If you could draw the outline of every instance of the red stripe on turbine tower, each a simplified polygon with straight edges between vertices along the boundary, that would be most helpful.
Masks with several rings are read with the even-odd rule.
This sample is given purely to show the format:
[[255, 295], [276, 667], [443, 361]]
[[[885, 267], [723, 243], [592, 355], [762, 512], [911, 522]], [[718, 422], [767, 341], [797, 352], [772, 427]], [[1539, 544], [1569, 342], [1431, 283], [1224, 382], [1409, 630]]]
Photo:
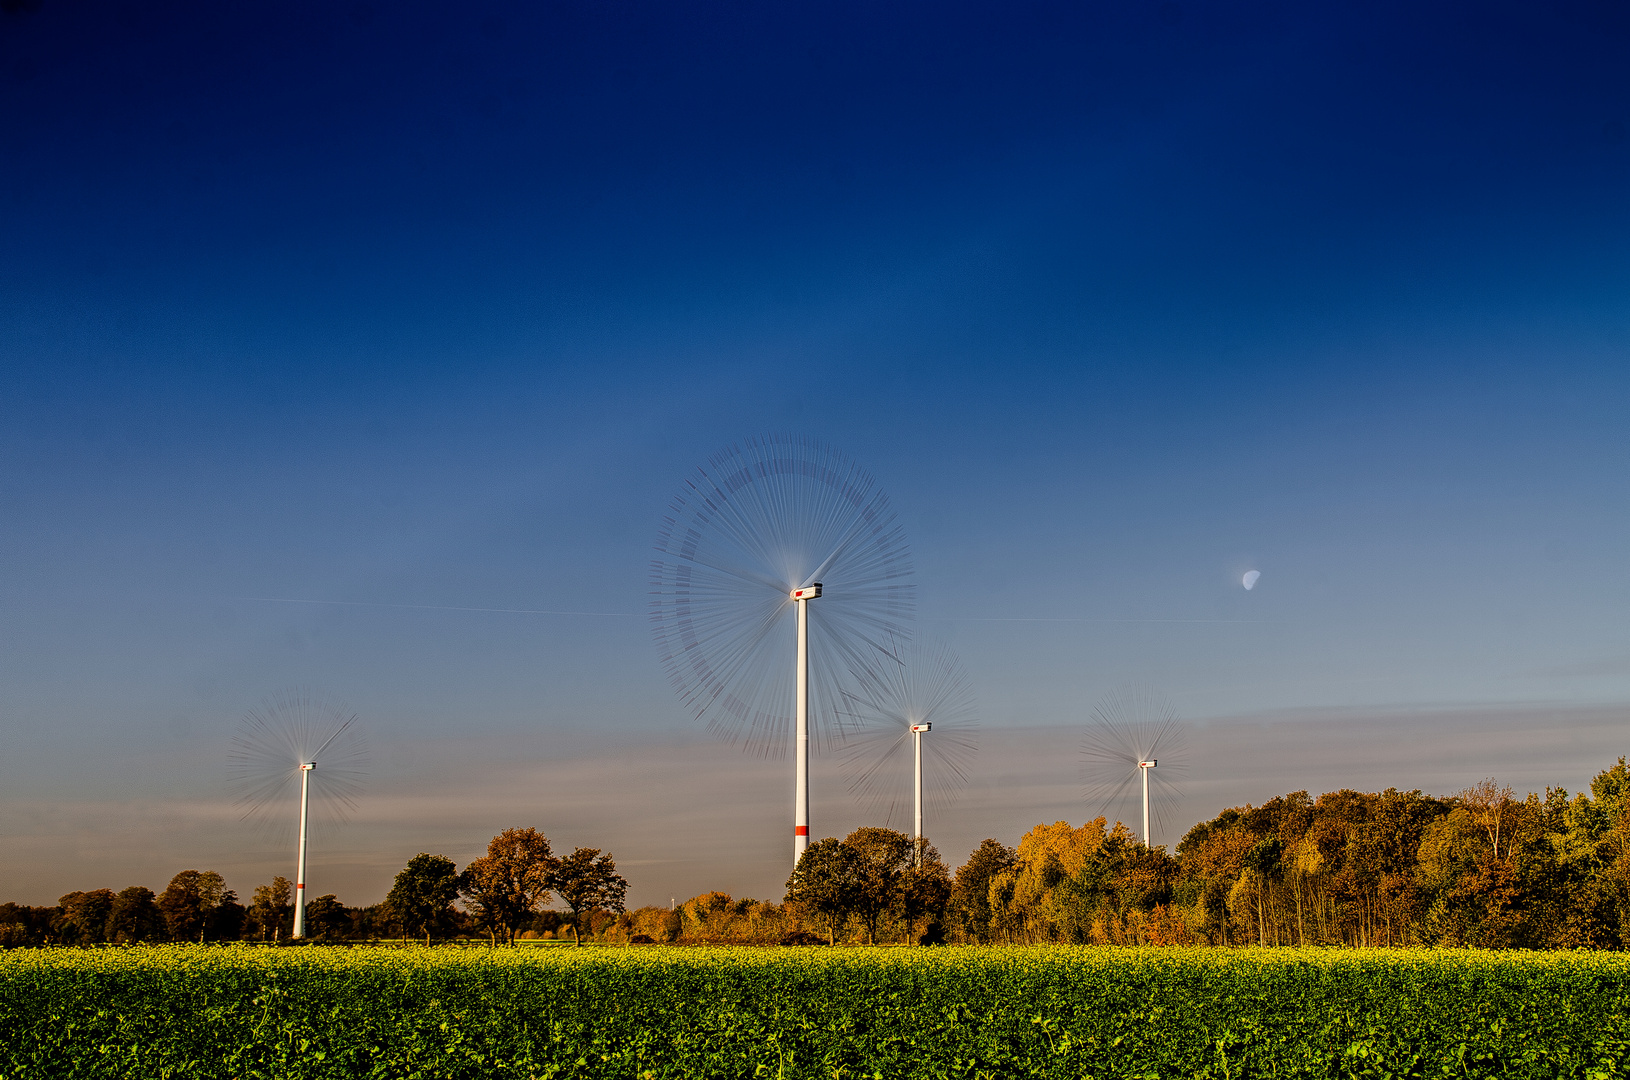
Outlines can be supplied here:
[[807, 825], [799, 825], [795, 827], [795, 836], [805, 836], [809, 835], [809, 830]]

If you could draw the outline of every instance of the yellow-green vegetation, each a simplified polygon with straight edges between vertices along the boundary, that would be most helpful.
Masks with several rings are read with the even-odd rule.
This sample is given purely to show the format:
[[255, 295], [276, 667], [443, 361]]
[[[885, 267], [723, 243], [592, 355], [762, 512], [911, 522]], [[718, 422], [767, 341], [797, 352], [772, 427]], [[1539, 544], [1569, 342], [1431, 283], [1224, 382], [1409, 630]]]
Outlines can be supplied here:
[[732, 948], [477, 949], [159, 946], [81, 950], [12, 950], [0, 956], [0, 1078], [47, 1077], [753, 1077], [1610, 1077], [1630, 1071], [1630, 959], [1621, 954], [1440, 951], [1144, 949], [1077, 947], [912, 949]]

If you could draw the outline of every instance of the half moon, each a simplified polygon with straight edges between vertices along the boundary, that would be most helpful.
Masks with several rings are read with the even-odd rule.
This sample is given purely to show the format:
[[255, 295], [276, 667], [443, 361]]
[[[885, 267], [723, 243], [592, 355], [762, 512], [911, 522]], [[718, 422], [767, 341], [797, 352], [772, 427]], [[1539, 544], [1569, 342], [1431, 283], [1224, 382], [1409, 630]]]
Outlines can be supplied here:
[[1256, 570], [1250, 570], [1243, 575], [1242, 582], [1244, 588], [1248, 591], [1252, 590], [1260, 577], [1260, 572]]

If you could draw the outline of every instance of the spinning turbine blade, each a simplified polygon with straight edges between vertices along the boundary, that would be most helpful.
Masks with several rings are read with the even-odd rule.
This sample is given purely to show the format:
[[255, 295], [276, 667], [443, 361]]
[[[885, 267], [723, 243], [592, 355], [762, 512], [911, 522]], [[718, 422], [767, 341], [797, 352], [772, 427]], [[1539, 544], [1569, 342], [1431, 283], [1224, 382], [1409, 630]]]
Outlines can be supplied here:
[[[850, 725], [842, 709], [843, 697], [871, 675], [884, 642], [908, 637], [915, 608], [912, 568], [903, 535], [886, 498], [866, 472], [833, 449], [812, 440], [773, 436], [752, 439], [715, 455], [688, 478], [659, 529], [650, 575], [652, 628], [664, 668], [686, 708], [720, 737], [767, 756], [793, 743], [802, 793], [809, 745], [818, 750], [842, 743]], [[797, 672], [807, 671], [807, 743], [789, 739], [797, 727]]]

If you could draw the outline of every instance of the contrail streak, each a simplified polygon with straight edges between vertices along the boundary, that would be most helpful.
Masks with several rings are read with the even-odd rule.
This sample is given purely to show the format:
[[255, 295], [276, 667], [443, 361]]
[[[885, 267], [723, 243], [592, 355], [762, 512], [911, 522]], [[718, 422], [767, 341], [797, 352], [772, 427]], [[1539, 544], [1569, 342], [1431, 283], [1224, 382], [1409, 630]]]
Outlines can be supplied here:
[[[273, 603], [309, 605], [355, 606], [407, 610], [422, 610], [563, 616], [614, 617], [642, 617], [641, 613], [437, 605], [262, 597], [227, 597], [232, 600]], [[926, 616], [941, 621], [1135, 624], [1260, 624], [1269, 620], [1219, 619], [1100, 619], [1079, 617], [1006, 617], [948, 616]]]
[[226, 599], [259, 602], [312, 605], [359, 606], [393, 609], [526, 614], [566, 616], [642, 617], [641, 613], [579, 611], [547, 609], [527, 609], [390, 603], [258, 597], [230, 597]]
[[942, 621], [1021, 622], [1098, 623], [1121, 624], [1129, 623], [1190, 624], [1259, 624], [1270, 620], [1218, 619], [1100, 619], [1080, 617], [990, 617], [958, 616], [923, 616], [924, 619], [934, 619]]

